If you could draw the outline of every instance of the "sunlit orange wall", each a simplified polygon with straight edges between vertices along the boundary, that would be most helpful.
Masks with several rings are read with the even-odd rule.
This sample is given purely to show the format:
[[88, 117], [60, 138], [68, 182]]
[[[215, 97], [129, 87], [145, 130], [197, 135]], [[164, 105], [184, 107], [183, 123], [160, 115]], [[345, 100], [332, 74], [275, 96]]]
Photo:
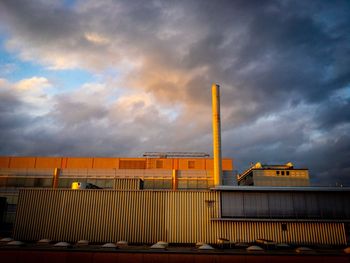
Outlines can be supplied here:
[[118, 168], [119, 166], [119, 159], [117, 158], [94, 158], [93, 167], [93, 168], [98, 169], [111, 169]]
[[93, 168], [93, 158], [86, 158], [70, 157], [72, 158], [68, 158], [67, 162], [66, 167], [62, 167], [65, 168], [82, 169], [89, 169]]
[[10, 157], [0, 157], [0, 168], [9, 168]]
[[10, 168], [35, 168], [36, 160], [36, 158], [34, 157], [17, 157], [15, 158], [10, 158]]
[[[0, 158], [0, 168], [25, 169], [32, 169], [30, 168], [43, 169], [57, 168], [70, 169], [119, 169], [119, 161], [146, 161], [145, 169], [165, 169], [172, 170], [170, 169], [183, 170], [213, 170], [213, 159], [207, 158], [168, 158], [164, 159], [160, 158], [121, 158], [105, 157], [107, 158], [99, 157], [18, 157], [4, 156]], [[222, 162], [223, 170], [229, 171], [233, 169], [232, 159], [225, 158]], [[157, 167], [157, 161], [161, 161], [162, 167]], [[189, 162], [195, 165], [189, 168]]]
[[60, 168], [61, 166], [61, 162], [62, 158], [58, 157], [39, 157], [41, 158], [36, 158], [36, 163], [35, 168], [41, 169], [50, 168]]

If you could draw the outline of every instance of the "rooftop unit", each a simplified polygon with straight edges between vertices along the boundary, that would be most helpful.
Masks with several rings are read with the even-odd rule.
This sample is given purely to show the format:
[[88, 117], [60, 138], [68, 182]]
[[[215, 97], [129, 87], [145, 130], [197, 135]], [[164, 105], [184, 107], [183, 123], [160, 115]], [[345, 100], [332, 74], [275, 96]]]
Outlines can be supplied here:
[[143, 157], [150, 158], [208, 158], [210, 155], [208, 153], [200, 152], [145, 152], [143, 155]]

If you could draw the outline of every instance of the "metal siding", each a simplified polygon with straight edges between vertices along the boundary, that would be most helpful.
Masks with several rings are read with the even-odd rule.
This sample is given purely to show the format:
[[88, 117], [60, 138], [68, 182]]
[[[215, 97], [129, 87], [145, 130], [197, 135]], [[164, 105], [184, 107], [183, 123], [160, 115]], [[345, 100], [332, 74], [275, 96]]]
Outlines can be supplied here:
[[115, 182], [114, 189], [119, 190], [140, 190], [141, 179], [114, 179], [114, 184]]
[[271, 239], [277, 242], [287, 242], [293, 244], [320, 244], [324, 243], [337, 245], [346, 244], [344, 225], [340, 223], [326, 223], [286, 222], [288, 231], [282, 231], [280, 222], [229, 221], [211, 220], [213, 218], [219, 218], [219, 192], [199, 191], [139, 191], [93, 190], [42, 189], [24, 189], [20, 191], [14, 235], [16, 240], [38, 240], [42, 238], [72, 242], [85, 238], [91, 242], [114, 242], [120, 240], [126, 240], [131, 243], [152, 243], [163, 240], [173, 243], [194, 243], [200, 241], [210, 243], [217, 243], [219, 237], [227, 238], [232, 242], [252, 242], [259, 238]]

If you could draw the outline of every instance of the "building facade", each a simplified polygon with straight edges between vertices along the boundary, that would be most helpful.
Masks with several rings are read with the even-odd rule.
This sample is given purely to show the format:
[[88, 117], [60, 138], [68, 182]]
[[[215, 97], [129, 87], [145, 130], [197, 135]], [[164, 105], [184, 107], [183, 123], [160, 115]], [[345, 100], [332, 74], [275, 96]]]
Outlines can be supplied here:
[[81, 190], [59, 189], [21, 189], [14, 232], [15, 240], [35, 241], [45, 238], [58, 241], [75, 242], [79, 240], [88, 240], [93, 243], [115, 242], [122, 240], [138, 244], [150, 244], [162, 240], [169, 243], [186, 244], [201, 242], [218, 244], [220, 239], [228, 239], [231, 243], [242, 242], [254, 242], [258, 239], [272, 240], [277, 243], [285, 243], [293, 245], [332, 245], [343, 246], [347, 244], [349, 236], [350, 208], [348, 204], [350, 200], [350, 188], [279, 187], [251, 187], [223, 186], [207, 191], [126, 190]]
[[238, 185], [245, 186], [308, 186], [310, 185], [308, 169], [304, 168], [294, 168], [294, 165], [290, 162], [284, 165], [270, 165], [262, 164], [258, 162], [242, 173], [237, 176]]
[[[188, 157], [180, 158], [186, 154], [177, 155], [178, 158], [168, 158], [168, 155], [157, 156], [138, 158], [125, 158], [79, 157], [16, 157], [8, 156], [0, 157], [0, 197], [6, 197], [8, 205], [5, 222], [13, 222], [15, 216], [16, 206], [18, 198], [18, 189], [23, 188], [71, 188], [72, 182], [79, 182], [94, 185], [103, 189], [124, 189], [135, 190], [139, 189], [162, 190], [207, 190], [213, 187], [213, 159], [208, 157], [195, 158], [194, 155], [187, 154]], [[233, 168], [232, 159], [226, 159], [222, 160], [223, 174], [223, 182], [228, 185], [234, 185], [236, 180], [233, 174]]]

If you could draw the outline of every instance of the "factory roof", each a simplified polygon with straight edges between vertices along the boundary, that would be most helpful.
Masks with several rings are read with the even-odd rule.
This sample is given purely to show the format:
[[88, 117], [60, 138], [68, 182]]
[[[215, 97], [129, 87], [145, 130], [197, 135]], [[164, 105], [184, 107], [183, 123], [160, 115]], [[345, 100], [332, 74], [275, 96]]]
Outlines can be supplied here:
[[319, 192], [344, 192], [350, 191], [350, 187], [336, 187], [316, 186], [312, 186], [284, 187], [278, 187], [268, 186], [270, 187], [262, 186], [230, 186], [220, 185], [222, 186], [217, 186], [213, 188], [211, 188], [211, 190], [220, 191], [266, 191], [271, 192], [276, 191], [276, 192], [280, 191], [284, 191], [288, 192], [293, 191], [301, 191], [308, 192], [312, 191]]

